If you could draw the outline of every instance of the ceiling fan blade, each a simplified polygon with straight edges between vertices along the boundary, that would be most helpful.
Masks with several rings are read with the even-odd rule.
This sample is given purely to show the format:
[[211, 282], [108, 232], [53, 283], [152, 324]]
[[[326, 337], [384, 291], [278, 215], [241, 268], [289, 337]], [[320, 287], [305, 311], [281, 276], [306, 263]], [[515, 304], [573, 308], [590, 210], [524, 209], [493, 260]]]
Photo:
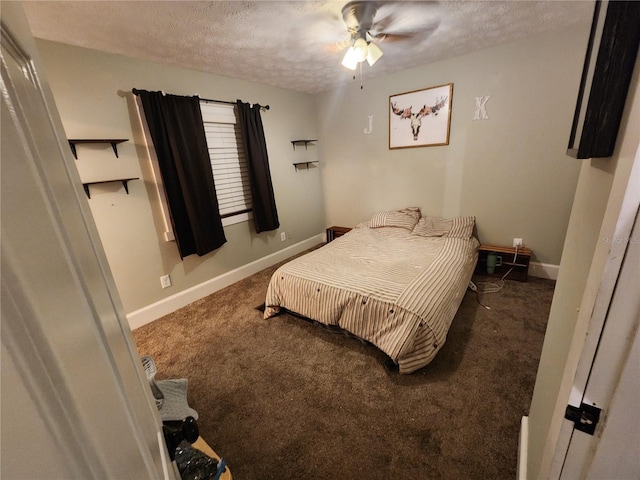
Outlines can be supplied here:
[[421, 33], [411, 32], [413, 33], [400, 34], [386, 33], [382, 32], [374, 35], [370, 35], [371, 39], [377, 43], [395, 42], [402, 41], [406, 41], [422, 35]]
[[290, 29], [285, 29], [285, 33], [289, 42], [295, 43], [303, 47], [302, 51], [312, 51], [320, 49], [328, 54], [337, 54], [347, 48], [350, 44], [351, 40], [345, 29], [341, 14], [340, 9], [336, 9], [335, 5], [330, 4], [315, 8], [309, 7], [309, 10], [299, 17], [295, 24], [292, 25]]
[[386, 2], [380, 4], [376, 13], [371, 30], [374, 36], [381, 34], [389, 34], [417, 36], [422, 35], [425, 37], [430, 35], [440, 25], [440, 16], [438, 2], [433, 2], [429, 1], [421, 2]]
[[[339, 12], [343, 22], [337, 22], [338, 18], [333, 17], [337, 12], [332, 10], [330, 15], [326, 15], [310, 24], [297, 26], [298, 30], [303, 29], [307, 32], [308, 36], [313, 38], [312, 42], [324, 44], [324, 49], [332, 53], [344, 52], [358, 38], [363, 38], [368, 42], [372, 42], [377, 44], [403, 42], [407, 43], [412, 42], [420, 43], [432, 34], [439, 25], [438, 2], [430, 1], [378, 1], [354, 0], [345, 4]], [[342, 35], [336, 31], [341, 29]]]
[[329, 50], [333, 52], [336, 52], [344, 50], [352, 45], [352, 41], [349, 37], [345, 39], [341, 40], [331, 44]]

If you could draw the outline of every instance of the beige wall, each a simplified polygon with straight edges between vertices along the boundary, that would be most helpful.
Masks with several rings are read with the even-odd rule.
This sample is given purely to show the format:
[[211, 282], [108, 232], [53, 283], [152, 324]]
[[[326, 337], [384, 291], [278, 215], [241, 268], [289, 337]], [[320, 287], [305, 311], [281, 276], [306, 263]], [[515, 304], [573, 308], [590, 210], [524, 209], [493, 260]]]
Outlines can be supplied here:
[[604, 239], [613, 237], [626, 188], [631, 180], [631, 188], [639, 188], [640, 178], [630, 178], [632, 166], [640, 145], [640, 64], [636, 63], [636, 67], [627, 98], [625, 110], [619, 132], [614, 153], [611, 158], [583, 160], [563, 253], [560, 272], [554, 295], [529, 416], [529, 447], [528, 466], [529, 478], [546, 478], [549, 470], [564, 413], [589, 324], [591, 314], [609, 253], [609, 243]]
[[[143, 179], [131, 182], [128, 197], [117, 183], [93, 187], [89, 202], [127, 313], [131, 313], [322, 232], [327, 225], [353, 225], [369, 217], [375, 210], [414, 205], [433, 215], [477, 215], [480, 239], [486, 243], [510, 244], [513, 237], [521, 237], [534, 253], [534, 261], [558, 265], [580, 164], [565, 154], [588, 31], [589, 26], [519, 41], [377, 79], [368, 79], [366, 66], [363, 91], [356, 80], [352, 85], [314, 96], [185, 69], [39, 40], [38, 45], [68, 137], [130, 138], [129, 142], [119, 145], [120, 159], [116, 159], [108, 148], [79, 146], [77, 166], [84, 181], [131, 176]], [[164, 230], [137, 116], [130, 91], [132, 87], [228, 100], [240, 99], [272, 105], [263, 116], [281, 225], [279, 232], [256, 235], [248, 222], [226, 227], [227, 245], [204, 257], [191, 256], [181, 262], [174, 244], [163, 241]], [[451, 137], [449, 146], [388, 150], [388, 95], [453, 82]], [[476, 96], [492, 95], [486, 106], [490, 120], [473, 121]], [[317, 147], [293, 151], [290, 141], [299, 138], [319, 138]], [[295, 161], [320, 159], [319, 168], [296, 171], [291, 164]], [[160, 288], [159, 276], [170, 273], [174, 286], [164, 290]], [[365, 135], [369, 115], [374, 115], [372, 134]], [[293, 238], [281, 243], [280, 231], [290, 232]]]
[[[364, 89], [360, 90], [359, 79], [350, 87], [317, 96], [320, 159], [323, 177], [327, 223], [349, 226], [365, 220], [376, 210], [418, 205], [425, 213], [444, 216], [476, 215], [480, 239], [484, 243], [511, 245], [513, 237], [520, 237], [533, 251], [535, 261], [558, 265], [581, 162], [565, 156], [589, 31], [589, 24], [581, 28], [545, 34], [375, 79], [367, 79], [368, 67], [364, 67]], [[452, 115], [449, 146], [388, 150], [388, 96], [453, 82]], [[490, 120], [474, 121], [475, 97], [492, 95], [486, 106]], [[373, 134], [364, 134], [369, 115], [374, 115]]]
[[[130, 182], [130, 195], [126, 195], [119, 183], [91, 187], [90, 206], [126, 311], [130, 313], [322, 232], [325, 226], [320, 176], [317, 168], [297, 172], [291, 164], [317, 152], [293, 151], [291, 140], [301, 138], [316, 138], [314, 98], [309, 95], [199, 72], [38, 40], [37, 44], [68, 138], [127, 138], [131, 140], [119, 146], [120, 159], [116, 159], [109, 146], [79, 146], [77, 164], [83, 181], [123, 177], [142, 177], [140, 181]], [[228, 242], [218, 250], [203, 257], [192, 255], [181, 262], [175, 244], [163, 241], [164, 231], [148, 161], [131, 92], [133, 87], [182, 95], [198, 94], [202, 97], [234, 101], [238, 99], [270, 105], [271, 109], [262, 114], [281, 228], [278, 232], [255, 234], [252, 224], [245, 222], [224, 228]], [[161, 289], [159, 277], [170, 273], [173, 287]], [[280, 231], [291, 232], [292, 238], [282, 243], [280, 239]]]

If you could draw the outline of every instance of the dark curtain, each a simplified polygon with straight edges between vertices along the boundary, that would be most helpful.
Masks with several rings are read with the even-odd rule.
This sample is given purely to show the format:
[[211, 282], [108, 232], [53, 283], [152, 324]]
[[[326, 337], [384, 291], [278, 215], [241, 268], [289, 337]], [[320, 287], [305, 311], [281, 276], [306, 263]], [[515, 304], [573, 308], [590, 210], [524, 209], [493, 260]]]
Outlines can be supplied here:
[[156, 152], [168, 202], [176, 241], [181, 258], [195, 253], [201, 256], [222, 246], [226, 241], [221, 221], [200, 106], [199, 98], [170, 95], [136, 89], [135, 93], [140, 96], [145, 116]]
[[237, 100], [239, 119], [239, 124], [246, 154], [252, 198], [252, 207], [255, 229], [257, 233], [274, 230], [279, 227], [279, 223], [269, 166], [266, 144], [260, 112], [260, 106], [256, 104], [252, 105]]

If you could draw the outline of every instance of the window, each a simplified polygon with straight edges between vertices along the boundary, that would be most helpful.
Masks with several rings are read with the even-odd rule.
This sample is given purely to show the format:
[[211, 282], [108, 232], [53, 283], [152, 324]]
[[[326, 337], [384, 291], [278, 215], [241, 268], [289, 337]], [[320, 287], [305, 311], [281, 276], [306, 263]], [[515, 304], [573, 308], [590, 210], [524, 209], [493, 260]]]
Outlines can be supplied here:
[[[214, 104], [201, 101], [201, 108], [216, 190], [223, 226], [231, 225], [252, 219], [251, 210], [252, 206], [246, 159], [243, 144], [236, 121], [235, 105]], [[138, 109], [139, 118], [143, 129], [164, 223], [164, 237], [166, 241], [175, 241], [168, 204], [165, 193], [156, 153], [151, 138], [140, 99], [136, 95], [136, 105]]]
[[228, 225], [245, 221], [249, 219], [252, 206], [247, 164], [243, 144], [237, 124], [233, 105], [208, 103], [203, 100], [200, 105], [201, 109], [219, 207], [220, 214], [224, 225]]

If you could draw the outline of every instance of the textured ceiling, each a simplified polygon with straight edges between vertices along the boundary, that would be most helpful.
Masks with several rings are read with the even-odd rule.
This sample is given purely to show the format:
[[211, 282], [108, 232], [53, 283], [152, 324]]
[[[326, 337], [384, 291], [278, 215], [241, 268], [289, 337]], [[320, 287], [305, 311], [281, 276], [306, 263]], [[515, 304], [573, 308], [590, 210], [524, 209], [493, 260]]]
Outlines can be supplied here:
[[[314, 1], [26, 1], [24, 7], [34, 36], [63, 43], [174, 65], [309, 93], [318, 93], [352, 80], [354, 74], [340, 65], [348, 35], [340, 10], [346, 2]], [[393, 41], [391, 35], [378, 43], [385, 55], [371, 68], [364, 61], [362, 73], [365, 79], [403, 70], [547, 31], [579, 25], [589, 25], [593, 14], [593, 1], [431, 1], [379, 2], [374, 27], [397, 36], [406, 35], [406, 39]]]

